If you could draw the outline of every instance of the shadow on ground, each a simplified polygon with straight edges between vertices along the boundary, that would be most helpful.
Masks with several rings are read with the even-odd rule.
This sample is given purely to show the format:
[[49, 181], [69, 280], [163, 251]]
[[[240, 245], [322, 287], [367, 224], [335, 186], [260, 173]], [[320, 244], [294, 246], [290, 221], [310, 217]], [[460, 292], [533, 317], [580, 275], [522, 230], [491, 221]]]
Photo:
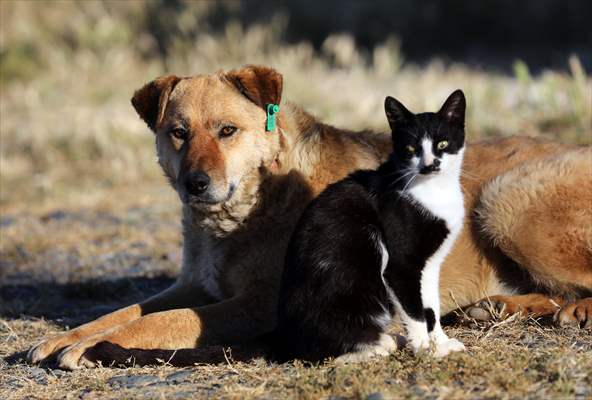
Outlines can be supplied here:
[[77, 283], [67, 283], [63, 284], [49, 283], [13, 285], [0, 285], [0, 318], [16, 319], [29, 318], [43, 318], [65, 328], [82, 324], [121, 307], [140, 301], [163, 290], [172, 284], [175, 280], [165, 276], [159, 276], [152, 278], [139, 277], [110, 279], [93, 279]]
[[[117, 309], [142, 300], [165, 289], [173, 283], [173, 279], [163, 276], [152, 278], [122, 278], [110, 280], [89, 280], [82, 283], [9, 285], [0, 286], [0, 318], [13, 319], [34, 319], [41, 318], [66, 329], [88, 322]], [[126, 367], [164, 364], [175, 366], [189, 366], [197, 364], [217, 364], [226, 363], [228, 359], [247, 362], [264, 354], [262, 343], [254, 342], [233, 346], [232, 352], [222, 346], [212, 346], [200, 349], [166, 350], [152, 350], [126, 349], [107, 342], [102, 342], [88, 352], [89, 358], [114, 367]], [[18, 351], [4, 358], [8, 365], [25, 363], [27, 351]], [[57, 367], [55, 356], [42, 365], [49, 369]]]

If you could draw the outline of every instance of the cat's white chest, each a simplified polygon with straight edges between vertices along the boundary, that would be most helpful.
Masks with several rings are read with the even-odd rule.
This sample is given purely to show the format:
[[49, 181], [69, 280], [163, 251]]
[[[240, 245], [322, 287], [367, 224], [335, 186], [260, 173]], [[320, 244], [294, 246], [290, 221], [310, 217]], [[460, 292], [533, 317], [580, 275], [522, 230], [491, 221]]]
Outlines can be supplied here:
[[458, 175], [451, 174], [428, 178], [425, 182], [421, 182], [408, 190], [409, 194], [421, 205], [428, 211], [435, 216], [445, 221], [449, 229], [454, 230], [462, 225], [462, 221], [464, 216], [464, 209], [463, 198]]

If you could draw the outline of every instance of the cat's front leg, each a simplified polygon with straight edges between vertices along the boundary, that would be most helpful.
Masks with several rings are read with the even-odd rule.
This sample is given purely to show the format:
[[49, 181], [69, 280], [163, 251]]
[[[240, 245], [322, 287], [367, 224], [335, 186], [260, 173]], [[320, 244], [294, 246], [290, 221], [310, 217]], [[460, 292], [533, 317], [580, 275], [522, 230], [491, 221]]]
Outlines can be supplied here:
[[430, 347], [430, 338], [428, 334], [426, 321], [419, 320], [410, 316], [399, 302], [395, 302], [396, 311], [399, 316], [407, 334], [407, 340], [413, 352], [416, 354], [422, 351], [427, 351]]
[[[433, 326], [429, 326], [432, 324], [428, 315], [424, 321], [415, 319], [411, 317], [401, 309], [399, 314], [407, 333], [409, 343], [412, 349], [415, 354], [425, 351], [434, 351], [430, 354], [437, 358], [444, 357], [453, 352], [465, 351], [464, 345], [456, 339], [448, 337], [443, 331], [438, 320]], [[433, 328], [430, 332], [428, 328]]]
[[453, 352], [465, 351], [465, 347], [461, 342], [456, 339], [448, 337], [443, 330], [440, 323], [439, 277], [440, 265], [430, 265], [429, 262], [423, 272], [421, 282], [422, 302], [424, 305], [424, 313], [429, 337], [434, 346], [434, 357], [443, 357]]
[[[434, 346], [434, 356], [438, 358], [444, 357], [453, 352], [457, 352], [464, 351], [465, 347], [462, 342], [454, 338], [448, 337], [442, 329], [440, 323], [438, 314], [435, 318], [435, 322], [432, 330], [429, 334], [430, 340]], [[426, 314], [428, 314], [432, 309], [426, 309]], [[429, 317], [426, 315], [426, 319]]]
[[[414, 282], [407, 277], [389, 276], [387, 287], [392, 302], [406, 330], [410, 347], [416, 353], [423, 351], [432, 350], [435, 357], [444, 357], [451, 352], [464, 350], [464, 346], [459, 341], [449, 338], [443, 331], [440, 324], [439, 289], [438, 291], [439, 264], [429, 264], [424, 270], [419, 280]], [[405, 287], [400, 283], [405, 281]]]

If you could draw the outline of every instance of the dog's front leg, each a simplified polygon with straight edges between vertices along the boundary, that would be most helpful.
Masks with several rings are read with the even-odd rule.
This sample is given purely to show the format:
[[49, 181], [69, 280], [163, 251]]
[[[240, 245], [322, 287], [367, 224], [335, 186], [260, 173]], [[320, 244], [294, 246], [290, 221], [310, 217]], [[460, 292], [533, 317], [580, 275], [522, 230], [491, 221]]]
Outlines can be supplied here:
[[200, 295], [201, 291], [195, 288], [174, 284], [173, 286], [141, 303], [134, 304], [106, 315], [95, 320], [63, 333], [43, 341], [31, 349], [28, 354], [28, 360], [33, 363], [37, 363], [43, 361], [64, 348], [101, 332], [138, 319], [144, 315], [160, 311], [178, 308], [195, 306], [201, 304], [207, 304], [208, 300], [205, 294]]
[[[248, 296], [238, 296], [231, 299], [215, 304], [203, 307], [179, 309], [154, 313], [89, 337], [68, 347], [59, 356], [58, 361], [60, 368], [71, 369], [96, 366], [93, 358], [85, 357], [85, 352], [97, 344], [106, 341], [127, 348], [150, 350], [155, 349], [166, 349], [170, 350], [186, 348], [194, 348], [205, 344], [234, 343], [254, 338], [272, 329], [274, 325], [273, 312], [265, 311], [266, 307], [262, 307], [260, 302], [256, 301]], [[95, 352], [93, 357], [104, 360], [109, 357], [104, 354], [99, 354]]]

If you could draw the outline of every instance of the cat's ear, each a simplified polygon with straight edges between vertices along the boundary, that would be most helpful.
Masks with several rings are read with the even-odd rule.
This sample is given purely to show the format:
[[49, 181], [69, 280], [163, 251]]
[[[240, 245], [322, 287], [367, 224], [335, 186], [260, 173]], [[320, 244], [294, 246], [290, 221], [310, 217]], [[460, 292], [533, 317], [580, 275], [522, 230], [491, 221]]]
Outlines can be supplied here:
[[450, 95], [438, 113], [447, 120], [450, 124], [460, 127], [464, 127], [465, 117], [466, 102], [464, 94], [461, 90], [456, 90]]
[[401, 103], [393, 97], [388, 96], [385, 100], [385, 110], [388, 122], [391, 130], [395, 130], [400, 124], [408, 120], [413, 114]]

